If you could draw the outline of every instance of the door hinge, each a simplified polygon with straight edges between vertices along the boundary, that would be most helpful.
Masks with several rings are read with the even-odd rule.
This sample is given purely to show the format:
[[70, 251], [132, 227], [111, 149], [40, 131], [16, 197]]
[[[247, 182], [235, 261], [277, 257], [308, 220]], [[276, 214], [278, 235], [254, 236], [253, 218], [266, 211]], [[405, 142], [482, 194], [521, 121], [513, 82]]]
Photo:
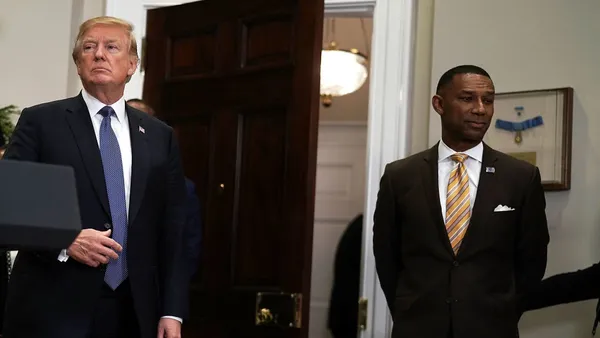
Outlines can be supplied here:
[[368, 299], [366, 298], [361, 297], [359, 300], [358, 313], [358, 329], [363, 331], [366, 330], [367, 326], [368, 304]]

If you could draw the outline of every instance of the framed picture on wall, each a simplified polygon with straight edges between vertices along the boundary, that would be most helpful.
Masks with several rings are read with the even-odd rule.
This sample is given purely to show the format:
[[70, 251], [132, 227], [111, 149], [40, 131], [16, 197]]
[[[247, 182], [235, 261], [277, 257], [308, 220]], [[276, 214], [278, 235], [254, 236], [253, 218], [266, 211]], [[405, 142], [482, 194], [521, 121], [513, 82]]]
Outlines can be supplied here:
[[546, 191], [570, 190], [571, 176], [571, 152], [572, 130], [573, 89], [569, 87], [563, 88], [514, 92], [497, 93], [495, 100], [495, 111], [492, 123], [484, 139], [487, 144], [498, 150], [531, 163], [539, 167], [542, 183]]

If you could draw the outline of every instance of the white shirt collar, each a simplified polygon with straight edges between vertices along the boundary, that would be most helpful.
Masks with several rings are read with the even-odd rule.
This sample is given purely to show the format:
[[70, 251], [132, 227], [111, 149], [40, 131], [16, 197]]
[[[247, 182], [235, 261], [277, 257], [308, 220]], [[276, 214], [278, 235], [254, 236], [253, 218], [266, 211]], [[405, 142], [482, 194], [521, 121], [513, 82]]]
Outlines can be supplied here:
[[[483, 141], [476, 145], [476, 146], [465, 151], [460, 153], [467, 154], [471, 158], [476, 160], [482, 164], [483, 152]], [[457, 152], [452, 149], [445, 144], [441, 139], [438, 148], [438, 163], [448, 158]]]
[[[89, 112], [92, 118], [106, 105], [90, 94], [84, 89], [82, 89], [82, 97], [85, 102]], [[118, 121], [122, 122], [125, 118], [125, 101], [123, 96], [111, 106], [115, 112]]]

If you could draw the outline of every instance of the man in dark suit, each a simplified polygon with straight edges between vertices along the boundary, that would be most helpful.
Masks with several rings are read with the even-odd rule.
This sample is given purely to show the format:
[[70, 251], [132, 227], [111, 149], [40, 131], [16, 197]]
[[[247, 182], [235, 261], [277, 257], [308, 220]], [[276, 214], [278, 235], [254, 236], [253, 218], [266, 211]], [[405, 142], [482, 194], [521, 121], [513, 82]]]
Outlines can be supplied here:
[[[565, 273], [555, 275], [547, 278], [542, 281], [523, 297], [522, 304], [522, 311], [534, 310], [557, 305], [600, 298], [600, 263], [597, 263], [587, 268]], [[596, 307], [596, 314], [592, 329], [592, 335], [595, 335], [600, 319], [600, 300]]]
[[539, 171], [536, 167], [492, 149], [482, 141], [493, 117], [495, 88], [489, 74], [479, 67], [467, 65], [450, 69], [440, 79], [431, 105], [441, 117], [442, 131], [441, 141], [430, 149], [404, 159], [388, 164], [382, 177], [374, 218], [374, 251], [379, 279], [394, 320], [393, 338], [438, 338], [442, 337], [465, 338], [499, 338], [516, 337], [518, 333], [516, 297], [541, 280], [545, 271], [549, 238], [545, 213], [545, 199]]
[[15, 262], [8, 292], [4, 331], [4, 338], [34, 337], [39, 338], [180, 337], [181, 323], [187, 312], [187, 280], [184, 270], [181, 246], [185, 200], [185, 187], [178, 147], [172, 129], [156, 119], [126, 105], [123, 96], [125, 84], [136, 70], [138, 61], [137, 48], [132, 25], [110, 16], [89, 19], [81, 25], [73, 51], [73, 57], [84, 88], [78, 96], [35, 106], [23, 110], [5, 155], [6, 159], [39, 162], [71, 166], [75, 172], [82, 226], [82, 231], [70, 246], [61, 252], [21, 250]]
[[334, 276], [329, 306], [328, 321], [328, 327], [331, 333], [334, 338], [340, 338], [357, 337], [358, 331], [358, 302], [360, 295], [360, 281], [362, 246], [363, 215], [360, 214], [352, 220], [344, 232], [339, 242], [335, 256], [334, 267]]
[[[187, 269], [190, 280], [194, 275], [198, 268], [201, 249], [202, 229], [201, 225], [200, 202], [196, 193], [195, 183], [187, 177], [185, 177], [185, 181], [187, 194], [186, 205], [186, 214], [184, 230], [184, 247]], [[154, 117], [156, 115], [155, 110], [143, 100], [136, 98], [127, 100], [127, 104]]]

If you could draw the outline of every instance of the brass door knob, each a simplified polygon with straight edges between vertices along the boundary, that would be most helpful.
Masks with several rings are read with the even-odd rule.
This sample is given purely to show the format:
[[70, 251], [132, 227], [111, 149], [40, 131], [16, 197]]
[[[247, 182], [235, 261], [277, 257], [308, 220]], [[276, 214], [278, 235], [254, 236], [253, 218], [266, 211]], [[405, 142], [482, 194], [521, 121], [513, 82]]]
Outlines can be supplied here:
[[256, 321], [257, 325], [265, 325], [272, 324], [276, 323], [276, 322], [270, 310], [266, 308], [261, 308], [257, 313], [256, 317]]

